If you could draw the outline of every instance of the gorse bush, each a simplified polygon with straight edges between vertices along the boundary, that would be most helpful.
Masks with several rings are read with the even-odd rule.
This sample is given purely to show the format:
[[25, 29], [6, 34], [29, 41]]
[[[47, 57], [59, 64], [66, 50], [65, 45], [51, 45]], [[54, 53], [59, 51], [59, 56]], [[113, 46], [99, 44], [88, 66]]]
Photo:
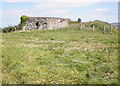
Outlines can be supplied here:
[[15, 30], [15, 27], [9, 26], [11, 27], [6, 27], [3, 29], [2, 30], [3, 33], [12, 32], [16, 31]]

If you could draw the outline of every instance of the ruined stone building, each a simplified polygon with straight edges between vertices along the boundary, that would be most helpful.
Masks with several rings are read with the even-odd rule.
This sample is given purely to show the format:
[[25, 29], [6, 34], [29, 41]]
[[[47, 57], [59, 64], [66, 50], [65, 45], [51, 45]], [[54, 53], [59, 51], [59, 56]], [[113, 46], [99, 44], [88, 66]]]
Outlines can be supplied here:
[[23, 26], [23, 30], [27, 30], [36, 29], [40, 30], [41, 29], [54, 29], [66, 27], [68, 26], [68, 22], [71, 20], [66, 18], [62, 18], [48, 17], [29, 17], [29, 18], [24, 27]]

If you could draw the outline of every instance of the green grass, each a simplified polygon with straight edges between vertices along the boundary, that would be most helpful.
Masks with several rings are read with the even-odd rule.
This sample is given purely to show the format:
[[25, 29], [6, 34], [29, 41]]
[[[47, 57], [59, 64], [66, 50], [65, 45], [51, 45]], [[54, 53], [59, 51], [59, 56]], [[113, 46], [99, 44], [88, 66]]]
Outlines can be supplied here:
[[[111, 25], [109, 23], [97, 20], [94, 21], [88, 22], [87, 22], [82, 25], [87, 28], [93, 27], [90, 25], [94, 25], [96, 30], [98, 31], [102, 31], [103, 33], [103, 29], [105, 25], [105, 32], [108, 32], [106, 33], [110, 32], [110, 27]], [[111, 26], [115, 29], [113, 29], [113, 33], [116, 33], [115, 27], [113, 26]]]
[[0, 41], [2, 44], [2, 77], [3, 75], [2, 82], [4, 84], [56, 84], [87, 84], [117, 84], [118, 82], [117, 78], [118, 78], [118, 46], [117, 47], [118, 41], [118, 36], [117, 32], [112, 34], [108, 33], [103, 34], [102, 31], [97, 31], [93, 33], [92, 31], [84, 29], [80, 30], [76, 24], [74, 27], [63, 28], [63, 29], [52, 30], [36, 31], [37, 30], [31, 31], [21, 32], [7, 33], [3, 33], [2, 36], [2, 41]]

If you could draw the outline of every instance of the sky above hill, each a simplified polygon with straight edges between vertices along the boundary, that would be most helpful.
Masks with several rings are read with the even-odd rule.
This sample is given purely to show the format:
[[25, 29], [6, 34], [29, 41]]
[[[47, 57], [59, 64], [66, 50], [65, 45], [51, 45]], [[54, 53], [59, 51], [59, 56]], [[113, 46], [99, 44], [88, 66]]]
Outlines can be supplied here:
[[4, 0], [4, 1], [0, 3], [0, 21], [1, 19], [0, 24], [1, 24], [0, 27], [4, 27], [13, 25], [13, 26], [18, 24], [20, 21], [20, 16], [25, 15], [35, 17], [60, 17], [69, 18], [73, 20], [78, 20], [76, 19], [80, 18], [85, 22], [96, 20], [100, 20], [105, 21], [110, 23], [113, 22], [117, 22], [118, 20], [118, 0], [100, 0], [93, 0], [88, 2], [88, 0], [83, 1], [81, 0], [48, 0], [29, 0]]

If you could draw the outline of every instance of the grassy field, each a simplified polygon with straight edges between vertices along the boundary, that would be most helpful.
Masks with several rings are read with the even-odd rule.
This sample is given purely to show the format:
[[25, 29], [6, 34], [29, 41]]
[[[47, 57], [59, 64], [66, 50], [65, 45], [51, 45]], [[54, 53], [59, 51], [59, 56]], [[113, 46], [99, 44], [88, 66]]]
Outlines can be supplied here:
[[119, 82], [117, 81], [118, 75], [118, 36], [117, 31], [112, 34], [108, 33], [103, 34], [102, 31], [95, 31], [94, 34], [91, 30], [85, 29], [80, 30], [77, 25], [61, 29], [54, 30], [50, 30], [36, 31], [38, 30], [22, 32], [4, 33], [2, 35], [2, 40], [0, 41], [2, 44], [2, 77], [3, 75], [2, 82], [4, 84], [79, 84], [114, 84]]

